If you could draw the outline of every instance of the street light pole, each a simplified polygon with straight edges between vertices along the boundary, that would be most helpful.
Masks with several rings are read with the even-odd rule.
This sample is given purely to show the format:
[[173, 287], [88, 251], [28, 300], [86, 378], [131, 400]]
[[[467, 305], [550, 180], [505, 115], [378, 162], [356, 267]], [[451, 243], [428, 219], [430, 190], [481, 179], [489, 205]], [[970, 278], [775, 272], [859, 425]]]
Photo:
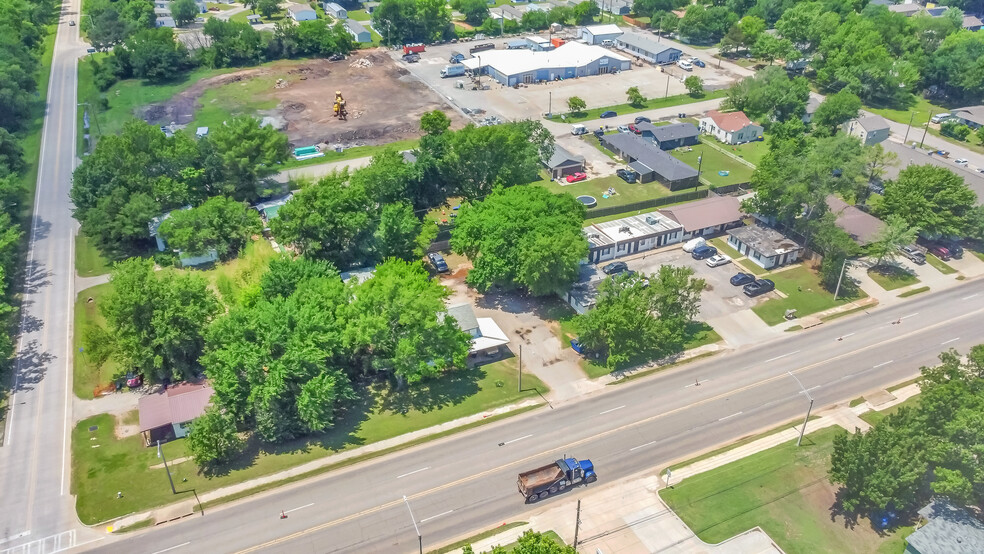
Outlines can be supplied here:
[[845, 259], [842, 265], [842, 269], [839, 276], [837, 284], [835, 289], [834, 300], [836, 302], [844, 273], [846, 268], [846, 264], [848, 260], [845, 256]]
[[404, 495], [403, 498], [410, 514], [414, 525], [415, 530], [418, 536], [419, 554], [423, 554], [422, 545], [422, 536], [420, 532], [419, 528], [413, 514], [406, 495]]
[[160, 440], [158, 440], [157, 445], [158, 457], [162, 459], [166, 470], [170, 485], [173, 494], [177, 495], [174, 485], [173, 480], [168, 467], [166, 458], [164, 455], [161, 445]]
[[803, 393], [808, 397], [810, 402], [808, 410], [801, 429], [799, 437], [797, 443], [797, 447], [801, 446], [802, 439], [805, 432], [806, 426], [810, 416], [814, 403], [814, 399], [796, 376], [790, 372], [787, 372], [787, 374], [794, 378], [801, 388]]

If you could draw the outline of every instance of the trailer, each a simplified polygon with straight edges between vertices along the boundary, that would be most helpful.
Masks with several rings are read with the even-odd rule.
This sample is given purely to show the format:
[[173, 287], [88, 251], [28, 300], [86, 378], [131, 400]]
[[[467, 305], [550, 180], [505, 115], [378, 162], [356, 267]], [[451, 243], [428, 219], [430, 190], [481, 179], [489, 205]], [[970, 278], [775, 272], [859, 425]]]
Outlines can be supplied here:
[[412, 44], [408, 44], [403, 46], [403, 53], [405, 54], [416, 53], [420, 53], [425, 51], [425, 45], [421, 43], [416, 43]]
[[553, 463], [519, 474], [517, 483], [519, 492], [525, 497], [528, 504], [544, 499], [551, 494], [559, 493], [570, 487], [591, 483], [597, 480], [593, 465], [590, 460], [578, 460], [574, 458], [566, 458], [557, 460]]
[[468, 51], [472, 54], [479, 52], [488, 50], [495, 49], [495, 43], [482, 43], [484, 44], [479, 44], [471, 47]]

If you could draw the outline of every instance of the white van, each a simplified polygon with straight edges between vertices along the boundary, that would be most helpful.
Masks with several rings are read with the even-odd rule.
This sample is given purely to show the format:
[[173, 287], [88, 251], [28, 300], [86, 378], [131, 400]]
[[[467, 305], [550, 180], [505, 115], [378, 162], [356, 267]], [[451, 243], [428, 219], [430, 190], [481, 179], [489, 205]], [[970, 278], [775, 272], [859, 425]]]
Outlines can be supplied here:
[[573, 124], [571, 130], [571, 134], [576, 136], [581, 135], [587, 134], [587, 128], [582, 124]]
[[683, 60], [679, 60], [677, 63], [678, 67], [687, 71], [692, 71], [693, 69], [693, 65], [691, 62]]
[[604, 39], [601, 44], [602, 46], [607, 47], [612, 47], [615, 45], [615, 41], [610, 39]]
[[695, 249], [706, 245], [706, 240], [702, 237], [697, 237], [685, 243], [683, 247], [684, 252], [693, 252]]

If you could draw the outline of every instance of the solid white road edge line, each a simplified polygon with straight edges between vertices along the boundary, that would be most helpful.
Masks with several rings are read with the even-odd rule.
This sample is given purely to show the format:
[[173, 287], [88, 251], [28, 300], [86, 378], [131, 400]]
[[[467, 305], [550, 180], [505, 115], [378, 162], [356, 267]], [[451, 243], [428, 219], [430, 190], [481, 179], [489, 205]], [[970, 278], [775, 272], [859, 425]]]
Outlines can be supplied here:
[[791, 352], [769, 359], [762, 363], [767, 363], [781, 359], [795, 354], [800, 352], [800, 350], [795, 351]]
[[874, 366], [873, 366], [872, 370], [873, 369], [877, 368], [882, 367], [889, 364], [893, 362], [895, 360], [890, 360]]
[[530, 434], [522, 437], [521, 437], [504, 442], [503, 445], [507, 445], [533, 436], [534, 435]]
[[740, 411], [738, 412], [721, 418], [717, 421], [723, 421], [737, 416], [742, 414], [744, 412]]
[[958, 338], [955, 338], [942, 342], [941, 345], [945, 345], [956, 341], [960, 339], [960, 337], [956, 337]]

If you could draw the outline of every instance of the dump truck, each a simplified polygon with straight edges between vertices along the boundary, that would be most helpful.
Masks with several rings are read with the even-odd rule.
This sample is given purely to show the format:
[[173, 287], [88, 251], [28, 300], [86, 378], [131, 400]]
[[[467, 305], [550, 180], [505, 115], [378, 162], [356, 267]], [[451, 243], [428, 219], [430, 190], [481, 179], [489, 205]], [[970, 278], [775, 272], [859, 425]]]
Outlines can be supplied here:
[[407, 44], [403, 46], [403, 53], [405, 54], [416, 53], [420, 53], [425, 51], [426, 47], [423, 43], [414, 43], [412, 44]]
[[518, 477], [518, 490], [526, 499], [529, 504], [544, 499], [548, 496], [562, 491], [569, 487], [591, 483], [597, 480], [593, 465], [590, 460], [578, 460], [574, 458], [562, 458], [553, 463], [530, 471], [520, 473]]
[[451, 77], [460, 76], [465, 74], [465, 66], [462, 64], [454, 64], [452, 65], [447, 65], [441, 70], [440, 74], [442, 78], [446, 78]]

